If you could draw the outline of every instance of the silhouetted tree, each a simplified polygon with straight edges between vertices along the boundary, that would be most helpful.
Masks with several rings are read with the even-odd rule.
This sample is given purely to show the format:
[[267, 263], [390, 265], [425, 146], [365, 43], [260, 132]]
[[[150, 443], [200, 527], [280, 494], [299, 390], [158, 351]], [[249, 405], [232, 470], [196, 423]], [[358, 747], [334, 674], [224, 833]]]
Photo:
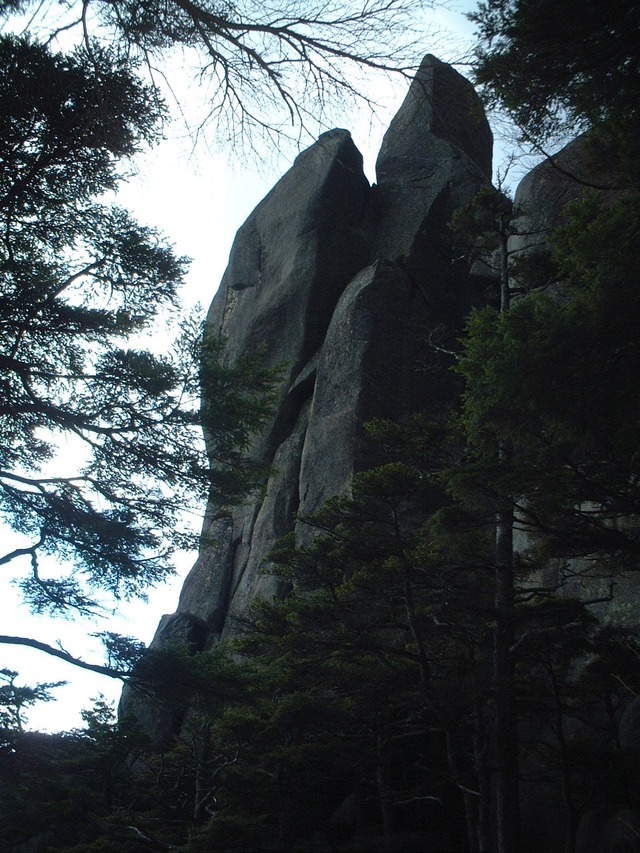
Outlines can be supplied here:
[[223, 143], [246, 141], [251, 145], [256, 132], [272, 144], [293, 133], [294, 139], [310, 124], [313, 134], [331, 102], [356, 98], [364, 89], [359, 83], [374, 70], [406, 70], [416, 59], [415, 16], [421, 6], [414, 0], [376, 0], [372, 2], [321, 2], [309, 0], [302, 4], [286, 2], [265, 5], [248, 0], [237, 3], [215, 3], [208, 0], [174, 0], [139, 3], [126, 0], [99, 0], [68, 4], [64, 10], [56, 3], [39, 4], [30, 0], [2, 4], [0, 11], [10, 16], [20, 12], [30, 31], [49, 43], [61, 36], [84, 44], [89, 56], [99, 51], [97, 44], [123, 58], [132, 68], [142, 64], [155, 91], [172, 91], [178, 68], [171, 69], [170, 60], [175, 56], [181, 70], [191, 66], [202, 96], [198, 119], [200, 129], [209, 124], [216, 128]]
[[[138, 225], [125, 210], [105, 204], [100, 197], [118, 185], [118, 163], [156, 138], [162, 109], [125, 63], [99, 47], [63, 56], [23, 38], [0, 38], [0, 397], [0, 519], [16, 536], [0, 557], [0, 567], [12, 572], [28, 563], [31, 571], [19, 582], [25, 600], [35, 613], [89, 612], [96, 608], [95, 591], [103, 590], [118, 598], [139, 595], [172, 570], [171, 552], [195, 544], [195, 533], [184, 520], [187, 513], [199, 513], [213, 483], [221, 505], [249, 489], [258, 468], [240, 460], [252, 432], [262, 424], [269, 408], [270, 373], [260, 367], [257, 353], [232, 366], [221, 366], [219, 340], [204, 340], [196, 315], [180, 320], [177, 337], [158, 354], [131, 342], [134, 335], [153, 334], [177, 306], [178, 291], [186, 266], [154, 230]], [[206, 456], [201, 429], [199, 372], [202, 366], [210, 396], [211, 461]], [[2, 635], [0, 643], [24, 643], [71, 661], [71, 656], [34, 639]], [[43, 556], [56, 557], [58, 569], [47, 576], [41, 562]]]

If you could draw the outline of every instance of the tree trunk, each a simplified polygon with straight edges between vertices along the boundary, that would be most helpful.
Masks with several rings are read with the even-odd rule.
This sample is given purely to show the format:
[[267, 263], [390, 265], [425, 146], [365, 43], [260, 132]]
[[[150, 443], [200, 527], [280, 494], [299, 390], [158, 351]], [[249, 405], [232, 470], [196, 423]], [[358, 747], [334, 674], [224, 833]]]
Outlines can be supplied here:
[[565, 836], [565, 853], [571, 853], [575, 850], [578, 822], [578, 811], [574, 802], [569, 754], [564, 733], [564, 721], [565, 717], [558, 682], [552, 664], [548, 664], [554, 697], [556, 734], [560, 751], [561, 781], [563, 799], [567, 812], [567, 816]]
[[388, 789], [386, 774], [386, 765], [387, 757], [386, 738], [379, 734], [377, 738], [377, 751], [376, 772], [377, 790], [380, 804], [383, 826], [383, 832], [385, 836], [389, 836], [393, 834], [393, 818]]
[[278, 766], [277, 777], [278, 807], [278, 842], [284, 850], [290, 841], [291, 835], [291, 806], [290, 773], [287, 763], [283, 762]]
[[[495, 617], [493, 659], [493, 698], [494, 702], [493, 735], [493, 748], [495, 764], [495, 800], [496, 840], [498, 853], [517, 853], [520, 849], [519, 756], [518, 723], [516, 700], [514, 659], [511, 651], [514, 641], [515, 584], [513, 550], [514, 502], [512, 496], [500, 490], [497, 499], [495, 551]], [[511, 303], [508, 242], [509, 234], [508, 222], [500, 220], [501, 250], [500, 312], [508, 312]], [[498, 461], [501, 466], [509, 465], [511, 449], [501, 442], [498, 448]]]
[[488, 749], [483, 711], [476, 694], [474, 705], [475, 728], [473, 740], [474, 759], [478, 783], [479, 799], [477, 823], [477, 841], [479, 853], [488, 853], [491, 848], [491, 783], [489, 770], [487, 764], [487, 755]]
[[465, 820], [469, 853], [481, 853], [478, 834], [479, 804], [479, 793], [469, 789], [466, 784], [462, 784], [463, 774], [460, 768], [454, 742], [454, 737], [450, 729], [445, 729], [445, 741], [449, 771], [452, 781], [456, 784], [462, 795], [465, 813]]
[[[514, 661], [511, 651], [514, 641], [514, 631], [513, 502], [510, 497], [501, 495], [499, 500], [496, 536], [495, 621], [493, 659], [494, 714], [493, 735], [495, 763], [496, 833], [498, 853], [517, 853], [520, 849], [519, 760]], [[501, 455], [506, 453], [501, 449]]]

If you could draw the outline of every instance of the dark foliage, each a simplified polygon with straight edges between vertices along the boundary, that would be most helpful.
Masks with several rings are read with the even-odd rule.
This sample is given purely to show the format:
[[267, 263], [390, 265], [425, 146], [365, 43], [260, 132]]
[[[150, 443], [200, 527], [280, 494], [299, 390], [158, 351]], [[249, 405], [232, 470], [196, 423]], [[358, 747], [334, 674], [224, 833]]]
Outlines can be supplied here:
[[491, 102], [503, 106], [514, 120], [528, 142], [541, 146], [551, 140], [573, 138], [579, 131], [593, 129], [599, 131], [594, 143], [616, 162], [618, 179], [637, 181], [638, 144], [640, 121], [640, 6], [627, 0], [561, 0], [490, 0], [480, 3], [470, 17], [477, 26], [478, 41], [475, 64], [475, 75]]
[[[265, 470], [246, 459], [250, 436], [262, 426], [270, 408], [274, 372], [262, 369], [258, 353], [234, 365], [221, 365], [221, 341], [202, 339], [202, 325], [194, 313], [175, 324], [179, 287], [187, 265], [153, 229], [138, 225], [126, 211], [105, 203], [104, 195], [119, 185], [121, 161], [157, 138], [164, 108], [140, 81], [131, 63], [96, 45], [65, 56], [26, 38], [0, 38], [0, 388], [0, 521], [15, 534], [0, 557], [0, 565], [19, 576], [23, 598], [34, 613], [68, 614], [95, 611], [101, 591], [116, 597], [143, 596], [148, 588], [171, 572], [174, 549], [194, 547], [197, 540], [191, 518], [200, 514], [211, 488], [221, 510], [259, 483]], [[37, 639], [1, 635], [0, 642], [30, 646], [108, 675], [127, 673], [132, 663], [111, 641], [108, 666], [88, 664]], [[206, 416], [213, 465], [205, 453], [200, 406], [201, 370], [211, 404]], [[160, 332], [167, 339], [158, 355], [141, 342]]]

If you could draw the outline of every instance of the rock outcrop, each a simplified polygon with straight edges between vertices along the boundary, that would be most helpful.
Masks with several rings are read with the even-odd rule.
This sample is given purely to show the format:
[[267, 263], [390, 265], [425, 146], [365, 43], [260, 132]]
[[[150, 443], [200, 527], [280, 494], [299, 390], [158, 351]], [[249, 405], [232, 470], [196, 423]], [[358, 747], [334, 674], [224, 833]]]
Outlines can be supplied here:
[[[275, 415], [255, 444], [254, 454], [273, 466], [265, 492], [227, 517], [210, 506], [205, 517], [200, 555], [184, 584], [176, 613], [161, 620], [154, 643], [176, 638], [202, 649], [234, 631], [234, 615], [242, 615], [255, 597], [279, 595], [278, 583], [260, 572], [276, 540], [296, 528], [296, 518], [314, 512], [327, 497], [347, 491], [354, 473], [374, 462], [362, 424], [374, 417], [399, 417], [416, 409], [440, 411], [453, 396], [449, 363], [428, 343], [431, 330], [455, 336], [474, 299], [466, 262], [452, 263], [448, 222], [455, 208], [470, 202], [479, 188], [491, 180], [492, 134], [471, 83], [433, 56], [426, 57], [384, 139], [377, 163], [377, 185], [370, 187], [362, 169], [362, 158], [346, 130], [331, 130], [304, 152], [240, 228], [231, 251], [228, 267], [207, 317], [208, 330], [225, 338], [225, 358], [231, 360], [262, 345], [267, 364], [285, 366]], [[169, 713], [144, 720], [159, 740], [176, 725], [177, 716]]]
[[374, 416], [397, 416], [412, 409], [443, 406], [451, 393], [451, 379], [440, 359], [428, 345], [429, 330], [437, 326], [456, 330], [472, 299], [465, 265], [451, 265], [447, 224], [454, 209], [470, 201], [481, 185], [491, 180], [492, 135], [473, 86], [447, 65], [427, 55], [384, 139], [377, 163], [378, 184], [370, 188], [362, 169], [362, 158], [345, 129], [328, 132], [300, 156], [237, 232], [227, 269], [206, 320], [212, 333], [224, 336], [226, 359], [263, 345], [267, 364], [286, 366], [275, 417], [256, 442], [255, 454], [273, 464], [273, 473], [260, 500], [235, 510], [233, 518], [217, 518], [215, 507], [208, 510], [200, 557], [186, 580], [176, 614], [161, 623], [158, 636], [206, 633], [205, 643], [233, 631], [233, 613], [243, 613], [255, 596], [278, 594], [277, 582], [264, 579], [259, 572], [275, 541], [294, 528], [297, 514], [311, 514], [328, 496], [346, 491], [354, 473], [371, 462], [362, 424]]
[[[449, 66], [427, 55], [384, 139], [376, 165], [377, 185], [370, 186], [362, 171], [362, 158], [345, 129], [328, 132], [299, 157], [238, 231], [225, 274], [206, 319], [209, 332], [224, 339], [224, 356], [229, 362], [260, 347], [268, 365], [283, 369], [275, 413], [251, 450], [272, 472], [264, 490], [229, 514], [212, 505], [206, 510], [199, 557], [185, 581], [176, 612], [161, 620], [153, 644], [176, 640], [198, 650], [211, 648], [220, 638], [232, 636], [254, 599], [283, 595], [282, 583], [262, 571], [276, 541], [294, 530], [301, 541], [311, 534], [300, 520], [316, 511], [329, 496], [348, 492], [354, 474], [376, 463], [376, 451], [367, 439], [364, 423], [375, 417], [401, 418], [415, 411], [441, 413], [455, 400], [456, 389], [445, 347], [460, 332], [465, 317], [494, 272], [454, 258], [448, 224], [454, 211], [469, 202], [491, 179], [492, 135], [473, 87]], [[511, 238], [510, 252], [534, 250], [546, 243], [566, 204], [579, 198], [594, 176], [593, 150], [582, 136], [525, 176], [515, 196], [519, 233]], [[566, 572], [560, 585], [565, 594], [592, 592], [593, 613], [601, 624], [637, 625], [637, 581], [620, 578], [618, 604], [609, 603], [597, 577], [548, 563], [542, 586], [558, 584], [557, 571]], [[623, 804], [606, 804], [586, 812], [577, 828], [577, 848], [584, 853], [637, 839], [640, 813]], [[562, 807], [553, 784], [522, 782], [523, 819], [530, 849], [553, 849], [562, 832]], [[179, 730], [187, 708], [178, 705], [157, 706], [125, 689], [121, 709], [134, 712], [151, 738], [160, 743]], [[621, 747], [636, 750], [640, 739], [640, 700], [633, 701], [621, 717], [618, 736]], [[530, 779], [543, 779], [537, 754], [525, 761]], [[547, 736], [547, 719], [526, 723], [540, 726], [540, 743]], [[529, 543], [522, 536], [515, 544], [524, 550]], [[610, 175], [602, 173], [602, 183], [611, 185]], [[433, 346], [434, 332], [444, 347]]]

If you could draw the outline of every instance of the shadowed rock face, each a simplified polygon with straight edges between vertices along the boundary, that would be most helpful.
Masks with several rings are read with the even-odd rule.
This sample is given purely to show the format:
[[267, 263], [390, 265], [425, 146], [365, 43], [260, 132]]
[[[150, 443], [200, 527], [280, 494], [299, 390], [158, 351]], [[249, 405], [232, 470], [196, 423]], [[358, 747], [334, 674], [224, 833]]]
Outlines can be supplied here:
[[[518, 185], [514, 200], [514, 207], [520, 214], [516, 223], [517, 234], [510, 238], [509, 251], [516, 252], [543, 245], [561, 219], [563, 208], [580, 199], [585, 189], [594, 179], [593, 169], [587, 135], [582, 135], [571, 142], [550, 160], [545, 160], [529, 172]], [[601, 166], [597, 171], [596, 177], [604, 182], [611, 176], [602, 174]]]
[[[194, 647], [205, 648], [234, 631], [234, 614], [242, 615], [255, 597], [279, 595], [278, 582], [259, 574], [276, 540], [296, 528], [296, 515], [310, 515], [329, 496], [347, 491], [354, 473], [376, 462], [364, 436], [363, 423], [374, 417], [399, 417], [419, 409], [437, 411], [447, 405], [454, 392], [448, 365], [428, 342], [434, 327], [454, 336], [473, 301], [466, 265], [452, 263], [447, 223], [456, 207], [470, 202], [480, 186], [490, 181], [492, 136], [473, 86], [448, 66], [427, 55], [384, 139], [377, 165], [378, 186], [370, 187], [362, 171], [362, 158], [345, 129], [328, 132], [299, 157], [238, 231], [225, 275], [207, 316], [209, 331], [225, 337], [225, 358], [232, 360], [263, 345], [267, 364], [285, 366], [277, 410], [270, 424], [255, 441], [254, 454], [274, 466], [264, 494], [226, 517], [210, 506], [205, 517], [200, 554], [183, 587], [176, 613], [161, 621], [154, 643], [187, 636]], [[138, 707], [136, 713], [160, 739], [176, 721], [152, 719]], [[123, 704], [128, 710], [133, 700], [125, 694]]]
[[418, 270], [428, 261], [422, 254], [436, 238], [435, 232], [447, 222], [455, 209], [469, 202], [469, 189], [491, 181], [493, 137], [479, 99], [470, 83], [435, 57], [426, 55], [404, 101], [384, 137], [376, 164], [375, 212], [377, 227], [373, 243], [374, 256], [387, 258], [412, 257]]

